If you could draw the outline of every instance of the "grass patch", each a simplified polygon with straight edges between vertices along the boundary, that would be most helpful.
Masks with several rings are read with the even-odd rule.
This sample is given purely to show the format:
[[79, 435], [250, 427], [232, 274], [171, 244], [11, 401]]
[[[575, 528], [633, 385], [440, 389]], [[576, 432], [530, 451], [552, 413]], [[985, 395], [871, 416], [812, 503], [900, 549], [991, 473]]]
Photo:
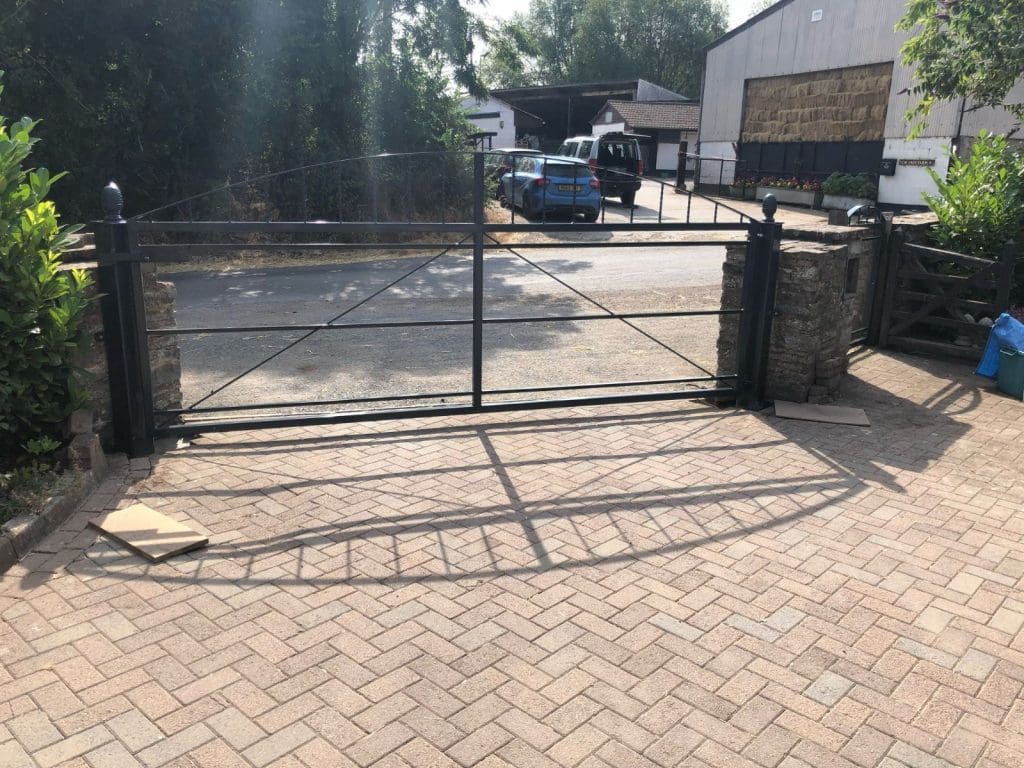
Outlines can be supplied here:
[[38, 462], [33, 463], [6, 470], [0, 473], [0, 525], [21, 514], [36, 514], [50, 497], [61, 495], [74, 486], [78, 474], [71, 471], [61, 472], [59, 467]]

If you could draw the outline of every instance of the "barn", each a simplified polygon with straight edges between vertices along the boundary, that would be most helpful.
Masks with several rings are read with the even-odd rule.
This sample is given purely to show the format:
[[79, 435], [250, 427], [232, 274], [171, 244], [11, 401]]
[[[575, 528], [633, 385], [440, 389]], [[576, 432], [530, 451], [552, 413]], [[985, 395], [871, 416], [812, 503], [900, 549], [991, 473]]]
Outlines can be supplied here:
[[878, 175], [879, 202], [897, 208], [923, 205], [922, 194], [936, 189], [928, 170], [946, 174], [949, 152], [965, 152], [981, 130], [1005, 134], [1016, 125], [1012, 115], [1000, 109], [975, 109], [969, 101], [936, 103], [923, 131], [913, 137], [905, 114], [916, 105], [912, 68], [902, 63], [899, 50], [909, 34], [893, 30], [905, 6], [896, 0], [781, 0], [714, 42], [707, 50], [699, 132], [700, 182], [705, 189], [730, 184], [736, 175], [755, 177], [786, 175], [823, 178], [836, 171]]

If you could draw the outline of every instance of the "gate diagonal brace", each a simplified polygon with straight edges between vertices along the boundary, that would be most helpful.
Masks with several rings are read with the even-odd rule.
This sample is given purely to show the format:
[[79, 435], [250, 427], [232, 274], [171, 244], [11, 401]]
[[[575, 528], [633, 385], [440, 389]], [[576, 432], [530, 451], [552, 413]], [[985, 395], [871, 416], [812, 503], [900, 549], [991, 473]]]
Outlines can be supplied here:
[[[374, 292], [326, 322], [325, 325], [331, 325], [385, 292], [452, 251], [463, 246], [470, 238], [466, 236], [458, 242], [448, 246], [438, 253], [396, 279]], [[222, 392], [242, 379], [317, 333], [320, 329], [314, 329], [309, 331], [259, 362], [231, 379], [183, 409], [182, 413], [188, 413], [216, 395]]]
[[924, 279], [935, 295], [907, 317], [894, 324], [890, 332], [894, 334], [905, 331], [919, 321], [928, 317], [941, 308], [946, 310], [950, 317], [956, 320], [962, 320], [962, 316], [957, 312], [956, 303], [968, 289], [985, 277], [992, 277], [1000, 262], [995, 262], [978, 270], [959, 286], [950, 286], [948, 290], [936, 279], [937, 273], [928, 270], [916, 255], [910, 254], [909, 265], [916, 268], [918, 274], [913, 275], [911, 279]]
[[507, 251], [596, 307], [677, 357], [711, 377], [715, 377], [716, 375], [669, 345], [627, 319], [620, 317], [614, 312], [596, 300], [590, 297], [539, 265], [509, 245], [502, 243], [491, 235], [486, 235], [494, 244], [500, 246]]

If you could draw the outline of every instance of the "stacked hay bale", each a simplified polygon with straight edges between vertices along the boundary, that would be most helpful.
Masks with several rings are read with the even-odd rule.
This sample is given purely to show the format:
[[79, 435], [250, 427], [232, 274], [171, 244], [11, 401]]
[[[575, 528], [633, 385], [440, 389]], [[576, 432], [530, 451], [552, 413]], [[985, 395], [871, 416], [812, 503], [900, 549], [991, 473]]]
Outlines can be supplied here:
[[886, 114], [892, 79], [892, 62], [880, 64], [748, 80], [746, 84], [745, 109], [741, 142], [748, 143], [878, 141], [883, 139]]

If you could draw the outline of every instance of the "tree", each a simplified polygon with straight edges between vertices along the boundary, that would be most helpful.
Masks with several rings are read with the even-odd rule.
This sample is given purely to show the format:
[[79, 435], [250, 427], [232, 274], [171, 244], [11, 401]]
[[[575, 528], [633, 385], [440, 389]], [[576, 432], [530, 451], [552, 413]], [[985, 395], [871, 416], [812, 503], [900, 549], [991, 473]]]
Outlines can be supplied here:
[[766, 10], [770, 7], [776, 4], [777, 0], [756, 0], [752, 5], [749, 18], [752, 18], [758, 14]]
[[925, 118], [936, 101], [968, 97], [978, 107], [1003, 107], [1024, 121], [1024, 102], [1006, 101], [1010, 91], [1024, 72], [1024, 0], [910, 0], [896, 29], [917, 32], [902, 47], [903, 61], [909, 65], [916, 65], [917, 84], [913, 91], [922, 97], [916, 108], [908, 115], [908, 119]]
[[533, 67], [539, 56], [539, 49], [532, 34], [527, 27], [525, 16], [517, 15], [487, 35], [488, 49], [483, 58], [480, 69], [480, 78], [492, 88], [512, 88], [528, 86], [542, 80]]
[[519, 85], [541, 85], [598, 80], [643, 78], [688, 95], [699, 93], [704, 47], [726, 31], [725, 6], [716, 0], [532, 0], [529, 12], [502, 25], [490, 38], [490, 51], [482, 71], [485, 80], [491, 87], [509, 87]]
[[68, 169], [71, 177], [55, 191], [58, 204], [70, 217], [85, 219], [96, 216], [98, 190], [112, 178], [123, 186], [131, 211], [141, 211], [222, 185], [226, 180], [379, 150], [436, 149], [447, 145], [465, 124], [451, 96], [450, 80], [475, 93], [482, 90], [471, 60], [474, 20], [459, 0], [149, 0], [109, 0], [100, 4], [69, 0], [17, 0], [14, 8], [0, 13], [0, 59], [8, 70], [9, 104], [16, 114], [33, 111], [45, 121], [48, 140], [40, 149], [41, 162]]

